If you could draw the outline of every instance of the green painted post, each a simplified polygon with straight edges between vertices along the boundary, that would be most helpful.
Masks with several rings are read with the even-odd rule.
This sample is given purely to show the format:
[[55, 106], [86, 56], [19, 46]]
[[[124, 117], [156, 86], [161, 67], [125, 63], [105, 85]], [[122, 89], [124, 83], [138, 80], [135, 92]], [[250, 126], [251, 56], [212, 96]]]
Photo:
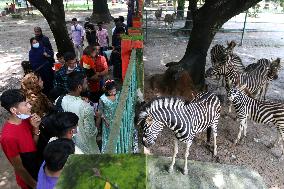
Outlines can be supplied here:
[[242, 46], [244, 34], [245, 30], [247, 17], [248, 11], [247, 9], [245, 16], [245, 19], [243, 27], [241, 40], [240, 45], [241, 46]]

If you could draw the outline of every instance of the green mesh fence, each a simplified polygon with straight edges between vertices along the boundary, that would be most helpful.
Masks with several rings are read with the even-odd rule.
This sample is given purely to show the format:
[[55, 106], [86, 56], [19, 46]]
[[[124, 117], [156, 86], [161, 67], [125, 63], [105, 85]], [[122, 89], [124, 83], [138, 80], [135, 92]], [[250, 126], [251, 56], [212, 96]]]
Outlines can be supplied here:
[[142, 49], [137, 50], [133, 49], [131, 55], [126, 75], [124, 80], [117, 107], [111, 127], [108, 145], [107, 143], [106, 153], [132, 153], [133, 149], [133, 138], [134, 134], [133, 133], [135, 128], [134, 126], [135, 106], [137, 97], [137, 93], [138, 85], [142, 93], [143, 91], [144, 85], [142, 80], [144, 80], [143, 76], [143, 72]]

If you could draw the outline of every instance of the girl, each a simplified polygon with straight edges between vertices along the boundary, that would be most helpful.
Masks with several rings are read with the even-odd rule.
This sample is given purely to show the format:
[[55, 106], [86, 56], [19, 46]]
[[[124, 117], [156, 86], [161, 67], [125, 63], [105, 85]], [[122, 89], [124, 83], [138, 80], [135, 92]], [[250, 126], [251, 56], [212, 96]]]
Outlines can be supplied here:
[[119, 93], [117, 93], [116, 88], [115, 82], [112, 80], [107, 80], [104, 87], [106, 91], [100, 98], [99, 102], [99, 106], [97, 114], [96, 125], [98, 128], [103, 120], [102, 125], [102, 153], [104, 153], [109, 139], [110, 128], [118, 102], [119, 97]]

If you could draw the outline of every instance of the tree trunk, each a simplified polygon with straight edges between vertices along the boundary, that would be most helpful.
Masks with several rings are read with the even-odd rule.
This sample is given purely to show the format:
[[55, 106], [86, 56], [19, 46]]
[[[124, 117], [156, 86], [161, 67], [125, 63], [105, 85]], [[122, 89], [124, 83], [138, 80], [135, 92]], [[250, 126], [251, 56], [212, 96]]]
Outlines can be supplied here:
[[74, 52], [73, 44], [72, 43], [68, 34], [68, 31], [66, 26], [65, 17], [64, 7], [63, 0], [51, 0], [51, 4], [44, 0], [29, 0], [29, 2], [39, 10], [43, 15], [47, 21], [54, 36], [58, 51], [62, 53], [69, 52]]
[[193, 27], [189, 39], [186, 51], [184, 57], [180, 60], [180, 64], [184, 69], [188, 71], [192, 78], [194, 85], [199, 89], [203, 88], [205, 80], [204, 77], [205, 68], [207, 52], [212, 41], [216, 33], [221, 27], [224, 23], [234, 16], [244, 11], [253, 6], [261, 0], [212, 0], [210, 1], [205, 1], [205, 4], [195, 12], [192, 13], [193, 19]]
[[108, 8], [107, 0], [93, 0], [93, 12], [91, 18], [92, 21], [96, 23], [101, 22], [109, 23], [112, 19], [111, 15]]
[[185, 0], [178, 0], [177, 13], [177, 19], [183, 19], [184, 17], [184, 12]]

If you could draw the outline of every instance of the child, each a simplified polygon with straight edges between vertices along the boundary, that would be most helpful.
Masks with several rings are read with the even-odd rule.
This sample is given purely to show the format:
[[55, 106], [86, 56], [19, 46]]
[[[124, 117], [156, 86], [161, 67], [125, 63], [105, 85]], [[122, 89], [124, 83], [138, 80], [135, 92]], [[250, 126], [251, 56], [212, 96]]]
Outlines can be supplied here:
[[101, 121], [102, 120], [103, 120], [102, 125], [102, 153], [104, 153], [107, 144], [109, 139], [110, 128], [119, 98], [119, 95], [116, 90], [116, 86], [114, 81], [112, 80], [107, 80], [104, 87], [106, 92], [100, 97], [96, 123], [97, 127], [99, 128]]
[[43, 162], [39, 171], [38, 176], [37, 189], [52, 189], [56, 186], [57, 182], [57, 181], [66, 162], [70, 154], [74, 154], [75, 150], [75, 147], [73, 142], [74, 141], [62, 138], [51, 142], [47, 145], [44, 151], [44, 158], [45, 162]]
[[58, 52], [56, 55], [58, 62], [56, 62], [54, 63], [54, 67], [52, 68], [55, 72], [59, 70], [65, 63], [64, 56], [62, 53]]

